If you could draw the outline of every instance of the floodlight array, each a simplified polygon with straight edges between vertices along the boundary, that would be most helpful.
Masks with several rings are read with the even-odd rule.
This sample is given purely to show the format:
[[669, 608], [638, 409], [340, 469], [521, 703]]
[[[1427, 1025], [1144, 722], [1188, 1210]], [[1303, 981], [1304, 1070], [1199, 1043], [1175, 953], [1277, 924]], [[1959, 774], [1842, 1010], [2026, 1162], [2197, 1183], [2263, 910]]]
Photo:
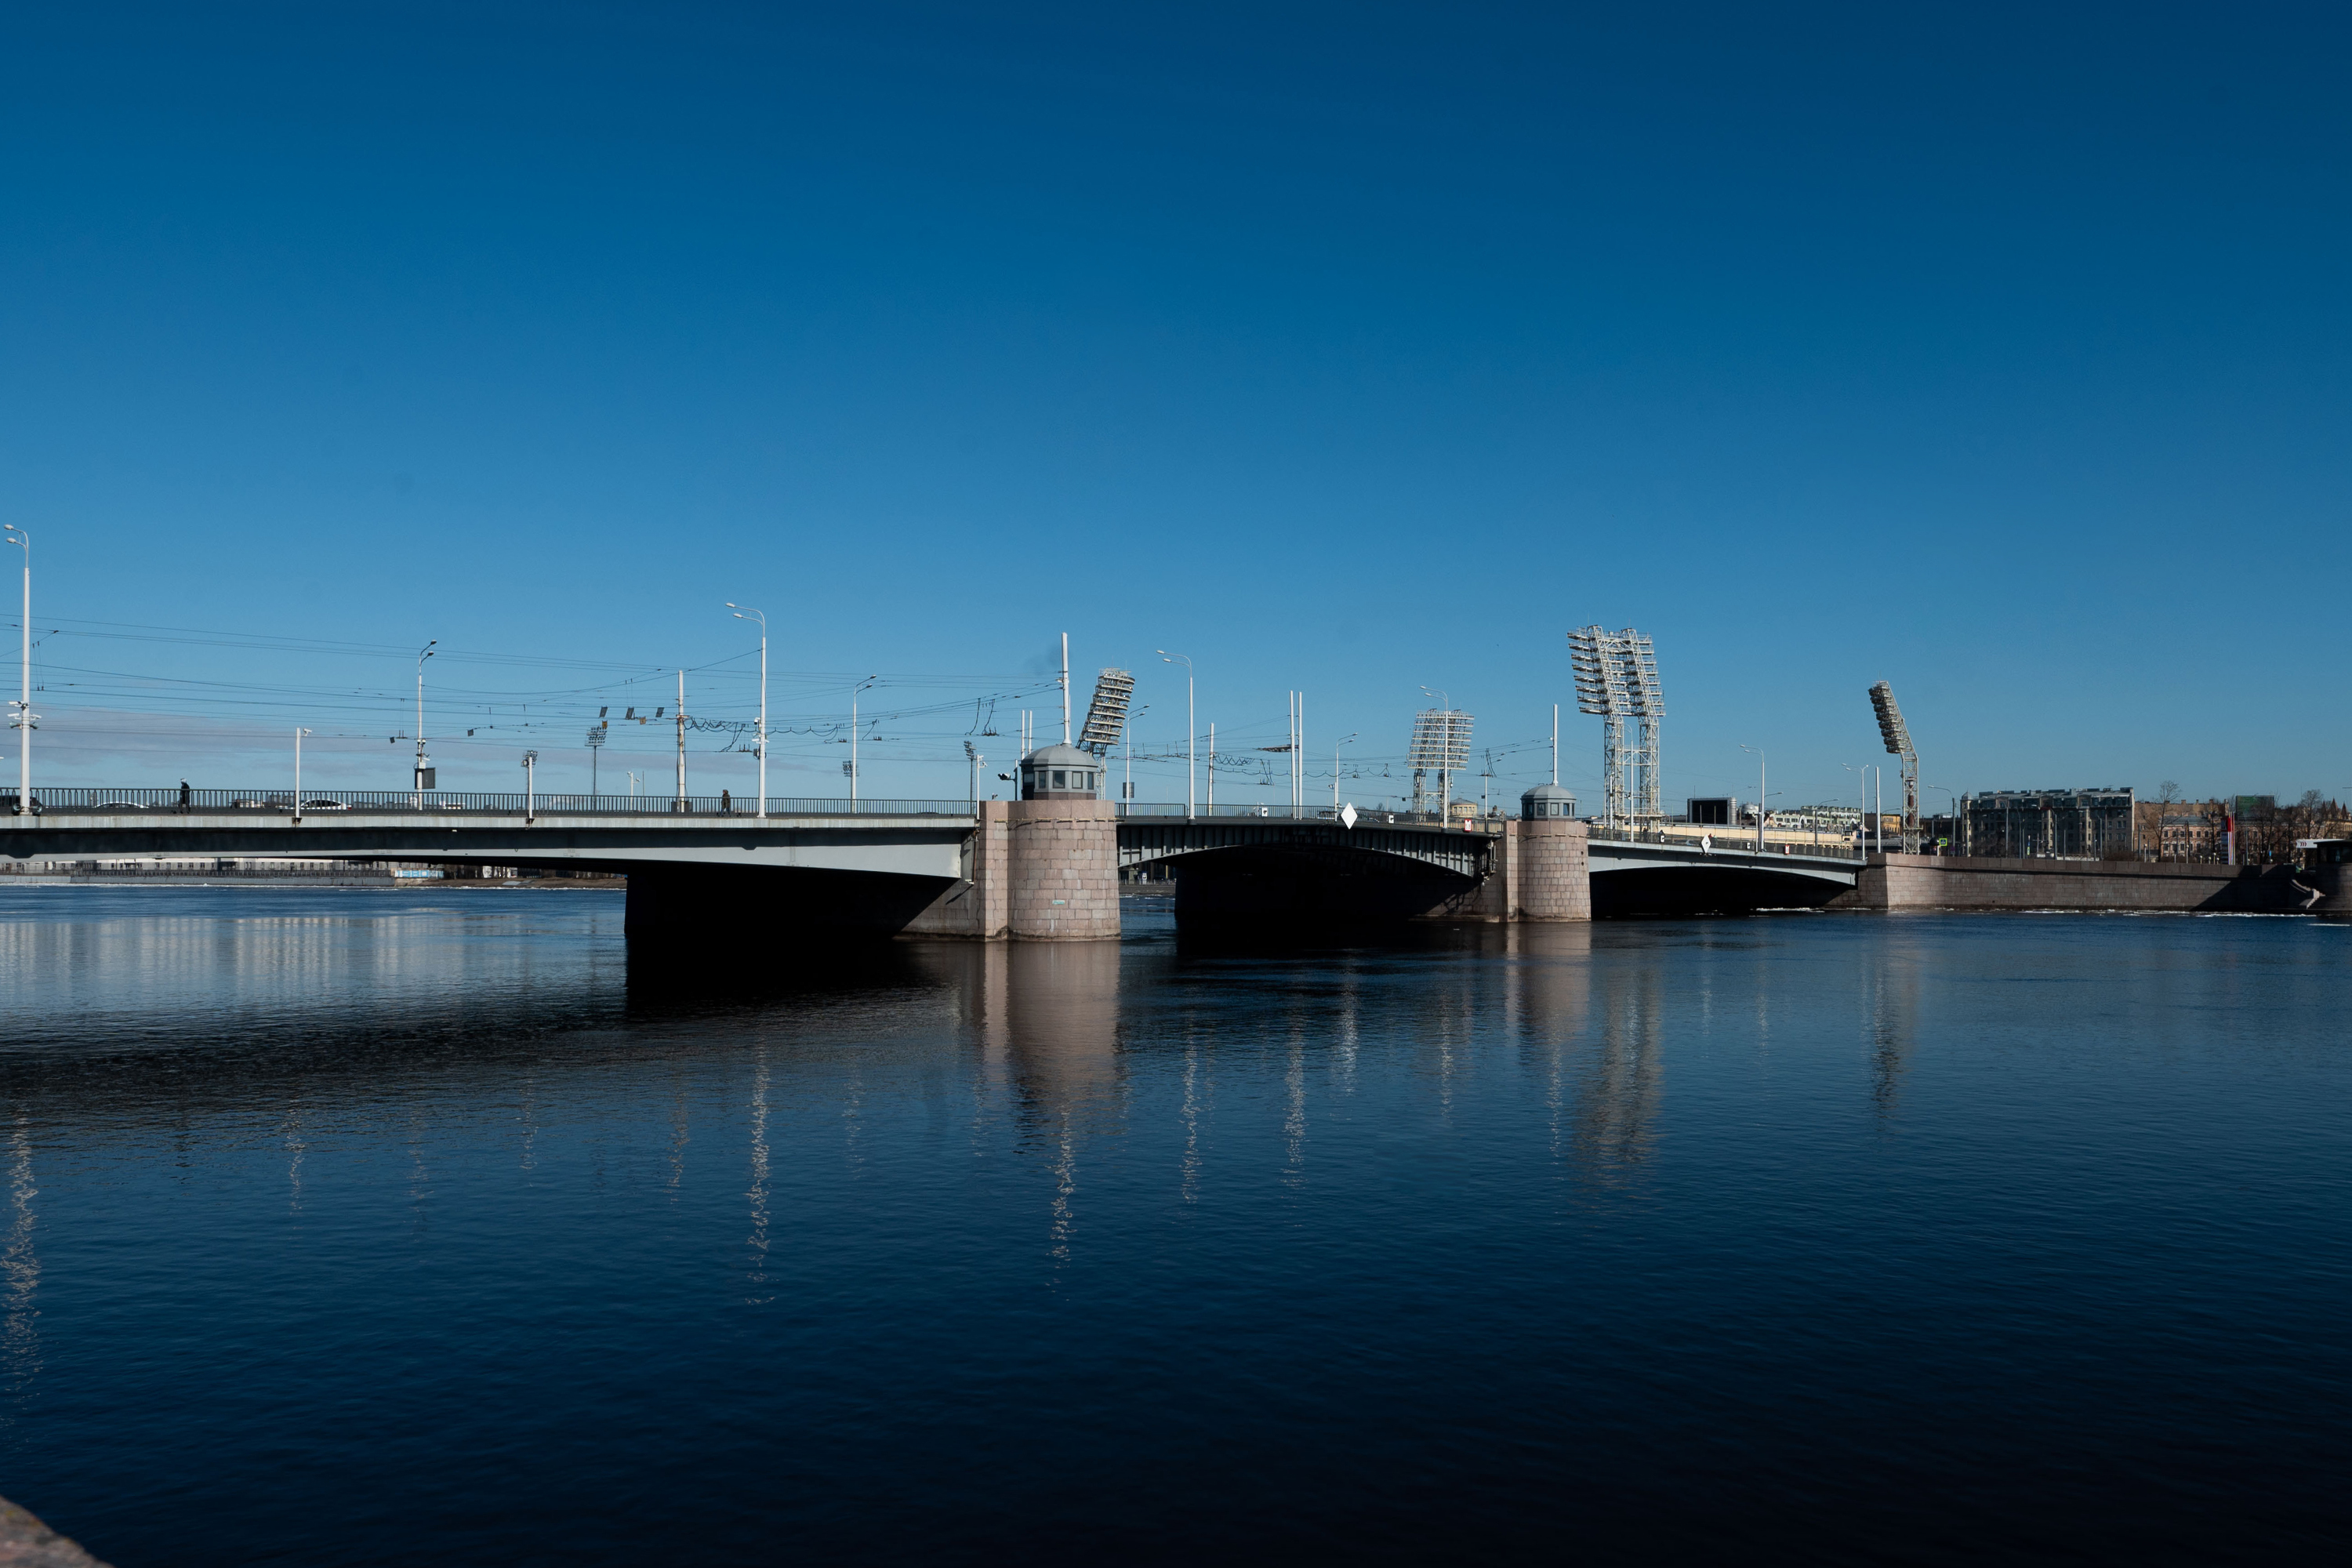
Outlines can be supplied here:
[[1133, 675], [1122, 669], [1106, 668], [1099, 672], [1077, 744], [1098, 758], [1103, 756], [1118, 742], [1129, 714], [1135, 681]]
[[1889, 683], [1881, 680], [1870, 689], [1870, 696], [1885, 751], [1889, 753], [1915, 762], [1916, 754], [1907, 733], [1907, 729]]
[[1408, 753], [1407, 767], [1418, 770], [1461, 771], [1468, 766], [1474, 717], [1463, 710], [1429, 709], [1416, 715]]

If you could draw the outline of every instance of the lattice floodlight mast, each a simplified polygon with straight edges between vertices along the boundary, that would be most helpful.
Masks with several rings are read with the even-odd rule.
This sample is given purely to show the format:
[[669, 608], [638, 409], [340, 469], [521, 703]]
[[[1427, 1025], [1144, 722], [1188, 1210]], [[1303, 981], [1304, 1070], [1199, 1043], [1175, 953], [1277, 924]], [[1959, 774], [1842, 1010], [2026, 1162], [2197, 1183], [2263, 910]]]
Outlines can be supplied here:
[[1652, 639], [1628, 626], [1616, 635], [1615, 643], [1629, 713], [1637, 721], [1637, 738], [1625, 759], [1627, 773], [1627, 806], [1635, 826], [1654, 826], [1664, 821], [1661, 761], [1661, 731], [1664, 708]]
[[1905, 854], [1918, 854], [1922, 843], [1918, 809], [1918, 759], [1889, 682], [1881, 681], [1870, 687], [1870, 695], [1885, 751], [1900, 758], [1903, 792], [1902, 845]]
[[1135, 679], [1130, 673], [1116, 668], [1100, 670], [1077, 744], [1100, 759], [1118, 742], [1129, 714]]
[[1427, 811], [1426, 774], [1431, 772], [1438, 773], [1438, 811], [1442, 816], [1450, 803], [1450, 773], [1467, 767], [1474, 718], [1464, 710], [1428, 709], [1416, 715], [1406, 763], [1413, 772], [1413, 809], [1417, 814]]
[[1580, 711], [1603, 718], [1603, 825], [1614, 827], [1625, 826], [1628, 811], [1624, 763], [1624, 719], [1632, 705], [1624, 685], [1625, 668], [1617, 652], [1617, 637], [1595, 625], [1567, 633]]

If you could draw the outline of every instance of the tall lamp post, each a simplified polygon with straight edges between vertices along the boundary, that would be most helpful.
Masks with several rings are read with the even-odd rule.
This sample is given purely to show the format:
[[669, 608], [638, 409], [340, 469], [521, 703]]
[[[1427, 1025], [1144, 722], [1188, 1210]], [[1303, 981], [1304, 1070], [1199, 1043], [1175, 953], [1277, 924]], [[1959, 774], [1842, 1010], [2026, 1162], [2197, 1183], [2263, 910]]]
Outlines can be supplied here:
[[298, 727], [293, 731], [293, 766], [294, 784], [293, 822], [299, 826], [301, 819], [302, 799], [300, 782], [302, 739], [312, 732], [310, 729]]
[[767, 630], [764, 615], [756, 609], [747, 609], [728, 602], [726, 605], [736, 613], [734, 618], [754, 619], [760, 626], [761, 658], [760, 710], [755, 751], [758, 762], [759, 817], [764, 819], [767, 815], [766, 740], [768, 673]]
[[1439, 766], [1439, 819], [1441, 827], [1448, 826], [1450, 819], [1450, 763], [1453, 749], [1453, 711], [1449, 694], [1442, 689], [1433, 689], [1423, 685], [1420, 689], [1427, 695], [1438, 700], [1446, 716], [1445, 742]]
[[418, 810], [423, 808], [422, 792], [433, 785], [428, 781], [430, 770], [425, 731], [424, 703], [424, 666], [437, 645], [437, 639], [432, 639], [418, 652], [416, 667], [416, 712], [415, 757], [413, 784], [416, 793], [412, 802]]
[[526, 826], [535, 821], [535, 763], [538, 759], [536, 750], [529, 750], [523, 754], [521, 764], [526, 773]]
[[1126, 750], [1125, 772], [1122, 789], [1122, 804], [1120, 815], [1131, 816], [1134, 794], [1132, 784], [1132, 752], [1135, 731], [1142, 716], [1149, 711], [1150, 704], [1144, 704], [1136, 708], [1129, 717], [1124, 729]]
[[1761, 750], [1741, 744], [1740, 749], [1758, 756], [1759, 770], [1759, 786], [1757, 805], [1758, 819], [1757, 837], [1757, 854], [1761, 855], [1765, 850], [1766, 790], [1765, 755]]
[[1339, 761], [1340, 748], [1357, 739], [1357, 733], [1350, 733], [1335, 743], [1335, 753], [1333, 787], [1333, 807], [1335, 811], [1339, 807]]
[[12, 725], [19, 731], [20, 783], [15, 806], [15, 815], [24, 816], [32, 810], [30, 792], [29, 741], [38, 717], [32, 712], [30, 702], [30, 596], [29, 531], [18, 525], [7, 524], [4, 531], [8, 542], [24, 550], [20, 699], [13, 704], [15, 714]]
[[1869, 772], [1868, 767], [1857, 768], [1853, 765], [1841, 763], [1841, 766], [1856, 776], [1858, 780], [1858, 814], [1855, 842], [1857, 856], [1866, 858], [1869, 843], [1869, 801], [1868, 797]]
[[1192, 660], [1187, 656], [1168, 654], [1166, 650], [1155, 650], [1163, 658], [1163, 662], [1181, 663], [1187, 670], [1188, 784], [1187, 789], [1187, 819], [1195, 816], [1195, 795], [1197, 781], [1197, 742], [1193, 703], [1194, 672]]
[[858, 698], [860, 693], [878, 681], [878, 676], [869, 676], [853, 686], [853, 723], [850, 740], [852, 753], [849, 765], [851, 786], [850, 798], [854, 815], [859, 794], [858, 743]]

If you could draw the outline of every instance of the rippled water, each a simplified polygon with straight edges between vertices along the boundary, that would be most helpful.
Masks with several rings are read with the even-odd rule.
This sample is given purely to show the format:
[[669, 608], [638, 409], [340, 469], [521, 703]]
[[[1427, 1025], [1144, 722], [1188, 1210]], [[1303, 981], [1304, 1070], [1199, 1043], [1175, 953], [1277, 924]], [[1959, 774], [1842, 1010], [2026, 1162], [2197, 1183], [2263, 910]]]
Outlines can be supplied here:
[[593, 1563], [1292, 1553], [1879, 1558], [2284, 1555], [2345, 1541], [2352, 1440], [2352, 929], [2292, 920], [1820, 916], [1442, 933], [1408, 947], [1262, 956], [1182, 951], [1163, 914], [1133, 909], [1120, 944], [927, 947], [780, 959], [778, 976], [627, 962], [617, 897], [585, 894], [42, 889], [0, 892], [7, 1026], [0, 1074], [0, 1489], [119, 1563]]

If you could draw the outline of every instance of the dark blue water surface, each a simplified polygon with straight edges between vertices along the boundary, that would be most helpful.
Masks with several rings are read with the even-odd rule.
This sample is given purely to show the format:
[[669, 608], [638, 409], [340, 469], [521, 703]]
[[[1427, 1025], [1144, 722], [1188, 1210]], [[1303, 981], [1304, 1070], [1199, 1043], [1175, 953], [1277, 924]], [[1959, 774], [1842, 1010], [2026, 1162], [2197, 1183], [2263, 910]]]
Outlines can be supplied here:
[[1133, 906], [1118, 944], [930, 946], [726, 963], [629, 960], [612, 894], [58, 889], [0, 891], [6, 1037], [0, 1054], [0, 1489], [118, 1563], [596, 1563], [1294, 1554], [1876, 1559], [2273, 1557], [2344, 1544], [2352, 1523], [2352, 929], [2290, 919], [1816, 916], [1440, 933], [1408, 946], [1260, 956], [1182, 949], [1163, 910]]

